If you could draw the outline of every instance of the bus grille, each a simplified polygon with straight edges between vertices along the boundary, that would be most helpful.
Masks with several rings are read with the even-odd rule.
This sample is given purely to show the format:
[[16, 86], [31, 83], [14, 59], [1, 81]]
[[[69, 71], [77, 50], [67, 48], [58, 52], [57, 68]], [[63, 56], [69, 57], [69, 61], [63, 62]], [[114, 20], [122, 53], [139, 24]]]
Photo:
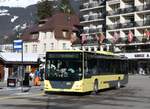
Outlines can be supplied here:
[[50, 82], [52, 87], [53, 88], [66, 89], [71, 89], [73, 85], [74, 82], [70, 81], [52, 81]]

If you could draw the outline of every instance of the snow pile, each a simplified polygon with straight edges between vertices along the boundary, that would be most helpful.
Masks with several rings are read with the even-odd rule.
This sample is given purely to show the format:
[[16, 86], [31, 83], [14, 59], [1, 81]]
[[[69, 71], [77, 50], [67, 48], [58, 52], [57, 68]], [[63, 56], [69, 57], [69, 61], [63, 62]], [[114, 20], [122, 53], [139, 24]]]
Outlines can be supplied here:
[[18, 16], [14, 16], [11, 20], [12, 24], [18, 17]]
[[8, 15], [9, 17], [10, 13], [9, 15], [8, 10], [2, 9], [0, 9], [0, 16], [3, 16]]

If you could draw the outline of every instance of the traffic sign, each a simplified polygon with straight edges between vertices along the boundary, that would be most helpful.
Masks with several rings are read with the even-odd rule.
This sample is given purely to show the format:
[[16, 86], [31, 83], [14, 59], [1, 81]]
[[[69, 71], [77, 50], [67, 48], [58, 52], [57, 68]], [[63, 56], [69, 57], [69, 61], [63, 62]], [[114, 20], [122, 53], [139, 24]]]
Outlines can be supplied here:
[[19, 51], [17, 50], [22, 50], [23, 46], [23, 40], [14, 40], [13, 42], [13, 46], [14, 50]]

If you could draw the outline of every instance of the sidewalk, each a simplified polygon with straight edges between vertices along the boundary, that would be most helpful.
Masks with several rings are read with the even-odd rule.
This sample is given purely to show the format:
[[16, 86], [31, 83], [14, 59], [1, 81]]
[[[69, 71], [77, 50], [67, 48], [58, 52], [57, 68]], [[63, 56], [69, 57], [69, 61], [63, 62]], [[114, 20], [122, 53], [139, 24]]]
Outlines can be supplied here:
[[4, 89], [2, 88], [7, 87], [7, 82], [5, 81], [1, 81], [0, 84], [0, 89]]
[[6, 91], [10, 90], [14, 91], [12, 90], [20, 90], [22, 88], [26, 90], [26, 91], [35, 90], [33, 89], [39, 90], [43, 90], [44, 82], [42, 81], [40, 86], [34, 86], [32, 82], [31, 81], [29, 86], [25, 86], [21, 87], [21, 86], [17, 84], [16, 87], [7, 87], [7, 82], [0, 82], [0, 92], [1, 90], [5, 91], [6, 89]]

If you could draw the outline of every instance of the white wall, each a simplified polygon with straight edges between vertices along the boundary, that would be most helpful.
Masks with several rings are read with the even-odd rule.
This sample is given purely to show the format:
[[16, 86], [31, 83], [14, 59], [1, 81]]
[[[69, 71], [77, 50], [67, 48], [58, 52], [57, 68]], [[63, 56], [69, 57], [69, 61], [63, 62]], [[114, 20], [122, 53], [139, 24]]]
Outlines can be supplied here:
[[[71, 49], [71, 44], [70, 40], [57, 40], [54, 36], [54, 32], [50, 32], [50, 31], [48, 32], [39, 32], [39, 38], [37, 42], [24, 42], [24, 53], [33, 53], [33, 46], [33, 45], [37, 45], [37, 52], [34, 52], [35, 53], [37, 53], [41, 55], [46, 53], [46, 51], [54, 49], [56, 50], [67, 49]], [[66, 48], [63, 48], [63, 46], [65, 43]], [[26, 52], [25, 48], [26, 50], [26, 46], [28, 47], [27, 50], [27, 52]], [[52, 48], [52, 44], [53, 42], [53, 46]], [[46, 49], [45, 47], [46, 45]]]

